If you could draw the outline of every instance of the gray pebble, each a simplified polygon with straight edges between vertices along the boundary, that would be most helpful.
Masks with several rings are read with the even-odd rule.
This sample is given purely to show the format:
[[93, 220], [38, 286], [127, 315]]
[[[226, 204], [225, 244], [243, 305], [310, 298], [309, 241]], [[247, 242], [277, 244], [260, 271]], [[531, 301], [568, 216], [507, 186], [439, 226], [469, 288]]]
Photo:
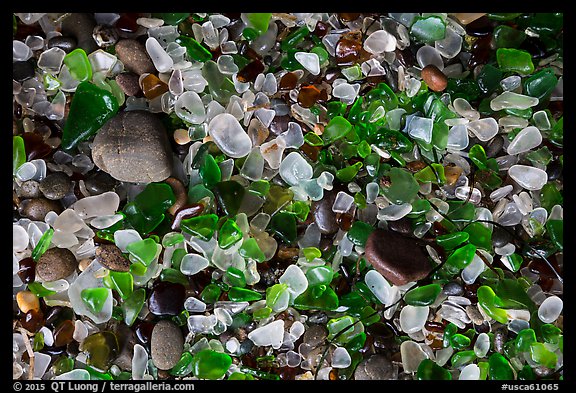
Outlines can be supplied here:
[[165, 128], [157, 116], [149, 112], [143, 111], [121, 112], [105, 124], [94, 138], [92, 154], [93, 161], [99, 168], [108, 173], [114, 178], [120, 181], [138, 183], [160, 182], [170, 176], [173, 162], [171, 149]]
[[42, 193], [47, 199], [54, 200], [60, 200], [69, 193], [72, 189], [72, 183], [69, 177], [63, 172], [55, 172], [48, 175], [41, 181], [39, 186]]
[[16, 189], [16, 193], [18, 197], [23, 198], [35, 198], [40, 197], [41, 194], [38, 181], [33, 180], [28, 180], [23, 182], [20, 187]]
[[53, 211], [59, 214], [63, 211], [62, 205], [57, 201], [51, 200], [41, 197], [40, 198], [26, 199], [20, 202], [19, 211], [20, 215], [33, 221], [44, 221], [45, 217], [48, 212]]
[[481, 325], [484, 321], [484, 319], [482, 315], [478, 309], [476, 305], [469, 305], [467, 306], [466, 307], [466, 313], [471, 320], [475, 325]]
[[49, 39], [47, 45], [49, 49], [56, 47], [61, 49], [68, 53], [77, 48], [77, 43], [76, 39], [72, 37], [62, 36], [56, 36]]
[[383, 355], [375, 354], [368, 358], [363, 360], [357, 367], [354, 374], [354, 380], [389, 380], [395, 378], [395, 371], [394, 366], [390, 360]]
[[494, 226], [493, 230], [492, 239], [492, 243], [494, 247], [502, 247], [507, 244], [513, 241], [513, 237], [512, 236], [509, 232], [504, 229], [497, 226]]
[[462, 285], [455, 281], [453, 281], [446, 283], [443, 287], [442, 292], [447, 296], [461, 296], [464, 292]]
[[61, 30], [63, 36], [72, 36], [76, 38], [78, 47], [83, 49], [88, 54], [98, 49], [98, 46], [94, 40], [93, 35], [92, 37], [93, 30], [96, 24], [93, 14], [89, 13], [72, 13], [62, 21]]
[[321, 344], [325, 341], [327, 336], [327, 332], [326, 328], [322, 325], [311, 325], [305, 332], [303, 336], [303, 341], [312, 347], [315, 347]]
[[85, 183], [86, 190], [92, 195], [99, 195], [106, 192], [114, 190], [118, 183], [118, 182], [107, 173], [103, 171], [97, 171], [93, 172], [86, 178]]
[[169, 370], [180, 360], [183, 350], [184, 339], [180, 328], [174, 323], [169, 320], [162, 320], [157, 322], [152, 332], [151, 341], [151, 357], [154, 364], [159, 370]]
[[78, 262], [75, 256], [70, 250], [63, 248], [59, 248], [55, 247], [47, 250], [39, 259], [36, 266], [36, 275], [45, 281], [53, 281], [66, 278], [75, 271], [78, 265]]
[[123, 92], [128, 96], [136, 96], [141, 93], [141, 89], [139, 85], [139, 78], [136, 74], [129, 72], [125, 72], [117, 75], [115, 79], [117, 83]]
[[95, 254], [101, 264], [112, 271], [127, 272], [130, 270], [130, 261], [124, 257], [121, 250], [117, 246], [113, 244], [102, 244], [96, 248]]
[[124, 39], [117, 42], [115, 47], [117, 58], [124, 64], [124, 68], [139, 75], [146, 73], [155, 73], [155, 67], [147, 53], [145, 47], [138, 41], [131, 39]]
[[495, 157], [501, 152], [504, 142], [504, 140], [502, 136], [498, 135], [491, 140], [490, 140], [486, 146], [486, 156], [489, 158]]

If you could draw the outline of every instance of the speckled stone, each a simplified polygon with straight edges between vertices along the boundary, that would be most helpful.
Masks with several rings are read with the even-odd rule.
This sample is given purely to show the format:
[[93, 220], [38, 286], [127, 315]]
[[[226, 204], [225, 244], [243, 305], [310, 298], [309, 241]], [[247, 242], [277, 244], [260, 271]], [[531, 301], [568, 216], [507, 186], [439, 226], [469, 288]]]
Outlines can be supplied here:
[[113, 244], [102, 244], [96, 248], [95, 254], [101, 264], [112, 271], [127, 272], [130, 270], [130, 261], [124, 257], [121, 250], [117, 246]]
[[41, 196], [41, 194], [38, 181], [33, 180], [29, 180], [24, 182], [16, 189], [16, 193], [19, 198], [36, 198]]
[[98, 133], [94, 139], [92, 151], [92, 158], [96, 166], [108, 173], [114, 178], [120, 181], [138, 183], [160, 182], [170, 176], [172, 168], [172, 154], [165, 128], [157, 116], [145, 111], [129, 111], [120, 113], [105, 124]]
[[117, 83], [123, 92], [128, 96], [136, 96], [142, 93], [141, 89], [139, 85], [139, 76], [134, 73], [130, 72], [125, 72], [117, 75], [115, 79]]
[[40, 181], [39, 188], [43, 195], [48, 199], [53, 200], [57, 200], [61, 199], [72, 191], [72, 183], [69, 177], [63, 172], [55, 172], [48, 175]]
[[152, 332], [151, 343], [151, 355], [154, 365], [161, 370], [169, 370], [179, 361], [183, 351], [184, 338], [180, 328], [175, 324], [168, 320], [162, 320], [157, 322]]
[[355, 371], [354, 376], [354, 380], [387, 380], [394, 379], [394, 366], [390, 360], [383, 355], [375, 354], [359, 363]]
[[78, 262], [74, 254], [68, 249], [55, 247], [47, 250], [39, 259], [36, 268], [36, 275], [45, 281], [53, 281], [66, 278], [75, 271], [78, 265]]
[[26, 199], [20, 202], [19, 211], [20, 215], [33, 221], [44, 221], [45, 217], [48, 212], [53, 211], [59, 214], [63, 211], [62, 205], [57, 201], [51, 200], [41, 197], [40, 198]]
[[155, 69], [154, 65], [147, 53], [144, 45], [133, 39], [125, 39], [118, 41], [115, 47], [116, 54], [118, 58], [124, 65], [126, 69], [140, 75], [147, 73], [154, 73]]

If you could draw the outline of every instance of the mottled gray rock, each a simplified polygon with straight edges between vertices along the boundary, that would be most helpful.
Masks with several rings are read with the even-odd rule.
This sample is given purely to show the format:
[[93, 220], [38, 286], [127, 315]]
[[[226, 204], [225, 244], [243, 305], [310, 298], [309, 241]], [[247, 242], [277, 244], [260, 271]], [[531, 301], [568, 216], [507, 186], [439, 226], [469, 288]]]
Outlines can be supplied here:
[[359, 363], [355, 371], [354, 376], [354, 380], [386, 380], [395, 379], [395, 375], [397, 371], [391, 361], [387, 358], [385, 356], [376, 354], [371, 356]]
[[16, 193], [19, 198], [38, 198], [41, 194], [38, 181], [33, 180], [29, 180], [22, 183], [19, 188], [16, 189]]
[[128, 96], [135, 96], [141, 93], [141, 89], [139, 85], [139, 76], [131, 72], [125, 72], [117, 75], [115, 79], [117, 83], [123, 92]]
[[59, 214], [63, 211], [62, 205], [57, 201], [51, 200], [41, 197], [40, 198], [26, 199], [20, 202], [19, 210], [19, 214], [24, 217], [34, 221], [44, 221], [45, 217], [48, 212], [53, 211]]
[[43, 195], [48, 199], [53, 200], [57, 200], [61, 199], [65, 196], [72, 191], [72, 183], [69, 177], [63, 172], [55, 172], [48, 175], [40, 181], [39, 188]]
[[117, 57], [124, 65], [125, 69], [133, 72], [139, 75], [146, 73], [154, 73], [156, 70], [152, 61], [147, 53], [144, 45], [133, 39], [124, 39], [119, 41], [118, 41], [115, 47]]
[[55, 247], [47, 250], [39, 259], [36, 268], [36, 275], [45, 281], [53, 281], [65, 278], [74, 272], [78, 266], [78, 262], [74, 254], [68, 249]]
[[130, 261], [124, 257], [123, 253], [116, 245], [112, 244], [102, 244], [96, 248], [95, 254], [101, 264], [112, 271], [127, 272], [130, 270]]
[[92, 158], [96, 166], [108, 173], [115, 179], [126, 182], [141, 183], [159, 182], [169, 177], [172, 169], [172, 154], [165, 128], [157, 116], [145, 111], [129, 111], [120, 113], [105, 124], [95, 137], [92, 149]]
[[179, 361], [183, 351], [184, 338], [180, 329], [178, 326], [169, 320], [160, 320], [155, 326], [152, 332], [151, 341], [151, 357], [154, 364], [159, 370], [169, 370]]

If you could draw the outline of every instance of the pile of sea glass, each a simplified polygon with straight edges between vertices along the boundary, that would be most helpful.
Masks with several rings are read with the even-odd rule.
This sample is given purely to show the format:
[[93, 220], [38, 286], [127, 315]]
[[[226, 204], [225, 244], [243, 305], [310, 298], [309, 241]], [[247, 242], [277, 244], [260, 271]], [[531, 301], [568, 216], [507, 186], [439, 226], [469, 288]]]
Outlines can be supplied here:
[[553, 13], [15, 13], [13, 21], [13, 379], [146, 380], [514, 380], [559, 380], [563, 379], [563, 14]]

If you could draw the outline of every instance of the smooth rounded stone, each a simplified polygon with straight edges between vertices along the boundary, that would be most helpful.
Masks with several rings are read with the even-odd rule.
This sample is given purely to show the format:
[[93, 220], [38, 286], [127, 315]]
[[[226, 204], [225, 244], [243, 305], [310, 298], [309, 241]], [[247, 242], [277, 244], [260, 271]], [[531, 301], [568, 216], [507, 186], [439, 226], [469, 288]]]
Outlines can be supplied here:
[[92, 151], [92, 157], [94, 164], [117, 180], [127, 182], [140, 183], [161, 182], [171, 175], [172, 167], [172, 153], [169, 141], [164, 126], [158, 117], [150, 112], [138, 111], [121, 112], [102, 127], [94, 139]]
[[542, 143], [542, 136], [540, 132], [536, 127], [532, 126], [528, 126], [519, 132], [512, 141], [509, 145], [507, 149], [507, 154], [512, 155], [519, 154], [530, 150], [538, 146]]
[[252, 149], [252, 141], [244, 129], [235, 117], [228, 113], [222, 113], [215, 116], [210, 122], [208, 126], [208, 133], [221, 151], [231, 158], [239, 158], [244, 157], [249, 154]]
[[541, 321], [545, 323], [552, 323], [556, 321], [562, 312], [563, 308], [563, 300], [554, 295], [547, 298], [541, 304], [538, 309], [538, 316]]
[[119, 181], [116, 180], [107, 173], [103, 171], [95, 171], [88, 176], [84, 182], [86, 190], [92, 195], [97, 195], [114, 190]]
[[95, 249], [95, 254], [101, 264], [110, 270], [115, 271], [124, 272], [128, 272], [130, 268], [130, 261], [123, 256], [122, 252], [116, 245], [112, 244], [102, 244]]
[[429, 306], [415, 306], [407, 305], [402, 308], [400, 315], [400, 325], [403, 331], [409, 334], [411, 333], [415, 333], [422, 330], [427, 319], [429, 311]]
[[98, 46], [95, 41], [92, 34], [95, 26], [96, 26], [96, 22], [92, 13], [70, 13], [67, 17], [62, 20], [61, 29], [62, 36], [71, 36], [76, 38], [77, 46], [83, 49], [88, 54], [98, 49]]
[[325, 342], [327, 335], [327, 331], [325, 326], [321, 323], [322, 324], [314, 324], [304, 331], [303, 342], [307, 344], [313, 348], [320, 345]]
[[444, 63], [440, 54], [433, 46], [425, 45], [419, 48], [416, 54], [416, 59], [421, 68], [424, 68], [429, 65], [434, 65], [438, 70], [442, 71], [444, 67]]
[[16, 195], [20, 198], [35, 198], [40, 197], [41, 194], [38, 181], [32, 180], [27, 180], [20, 185], [16, 190]]
[[116, 55], [120, 61], [124, 64], [125, 69], [133, 72], [138, 75], [141, 75], [145, 73], [155, 73], [156, 71], [153, 63], [148, 54], [144, 45], [133, 39], [122, 39], [116, 43], [115, 47]]
[[12, 70], [13, 80], [16, 80], [18, 82], [22, 82], [31, 78], [35, 76], [35, 68], [33, 64], [29, 61], [17, 61], [13, 63], [13, 68]]
[[489, 117], [469, 122], [466, 126], [479, 140], [484, 142], [489, 140], [496, 136], [499, 130], [499, 126], [497, 122], [494, 118]]
[[366, 51], [375, 54], [379, 54], [383, 52], [392, 52], [396, 50], [397, 42], [396, 37], [385, 30], [377, 30], [368, 36], [364, 42], [363, 46]]
[[391, 283], [398, 286], [424, 278], [428, 275], [432, 268], [427, 252], [423, 249], [415, 239], [404, 236], [392, 231], [377, 229], [370, 234], [367, 240], [365, 248], [365, 254], [367, 261], [386, 278]]
[[502, 136], [498, 135], [497, 135], [486, 144], [485, 150], [487, 158], [491, 158], [496, 157], [501, 153], [504, 142], [504, 138]]
[[248, 333], [248, 338], [257, 346], [272, 346], [273, 349], [278, 349], [282, 346], [284, 334], [284, 320], [279, 319], [265, 325], [257, 328]]
[[458, 379], [461, 380], [479, 380], [480, 376], [480, 368], [475, 364], [469, 364], [462, 369]]
[[547, 173], [543, 170], [535, 167], [517, 164], [510, 167], [508, 171], [508, 175], [521, 186], [526, 189], [532, 191], [539, 190], [547, 183], [548, 179]]
[[400, 351], [404, 372], [409, 373], [416, 372], [422, 360], [426, 359], [429, 357], [419, 344], [413, 341], [408, 340], [403, 342], [400, 346]]
[[33, 221], [44, 221], [46, 214], [53, 211], [59, 214], [63, 211], [62, 205], [57, 201], [51, 200], [41, 197], [42, 198], [26, 199], [21, 202], [18, 210], [20, 215]]
[[442, 293], [447, 296], [461, 296], [464, 292], [462, 285], [455, 281], [450, 281], [444, 285], [442, 289]]
[[122, 91], [128, 96], [138, 96], [142, 92], [139, 83], [139, 76], [134, 73], [130, 72], [124, 72], [117, 75], [115, 79], [116, 82]]
[[356, 368], [354, 375], [354, 380], [388, 380], [395, 379], [395, 368], [392, 362], [386, 357], [380, 354], [374, 354], [360, 362]]
[[70, 36], [56, 36], [49, 39], [47, 43], [48, 49], [54, 48], [58, 48], [64, 50], [67, 54], [77, 48], [77, 42], [75, 38]]
[[336, 197], [336, 191], [324, 192], [324, 196], [321, 200], [312, 202], [311, 213], [318, 228], [322, 234], [329, 235], [338, 232], [339, 228], [335, 215], [332, 210], [333, 205]]
[[181, 329], [174, 323], [168, 320], [160, 320], [154, 327], [151, 338], [151, 355], [152, 361], [157, 368], [161, 370], [168, 370], [175, 366], [179, 361], [184, 349], [184, 338]]
[[153, 287], [148, 300], [148, 307], [151, 313], [158, 316], [171, 316], [178, 315], [183, 310], [186, 293], [185, 287], [181, 284], [173, 283], [166, 281], [159, 282]]
[[68, 277], [75, 271], [78, 265], [78, 262], [74, 254], [68, 249], [55, 247], [47, 250], [39, 259], [36, 266], [36, 275], [44, 281], [54, 281]]
[[69, 193], [72, 189], [72, 184], [70, 178], [63, 172], [55, 172], [48, 175], [43, 179], [40, 182], [39, 186], [42, 193], [47, 199], [53, 200], [57, 200], [61, 199]]

